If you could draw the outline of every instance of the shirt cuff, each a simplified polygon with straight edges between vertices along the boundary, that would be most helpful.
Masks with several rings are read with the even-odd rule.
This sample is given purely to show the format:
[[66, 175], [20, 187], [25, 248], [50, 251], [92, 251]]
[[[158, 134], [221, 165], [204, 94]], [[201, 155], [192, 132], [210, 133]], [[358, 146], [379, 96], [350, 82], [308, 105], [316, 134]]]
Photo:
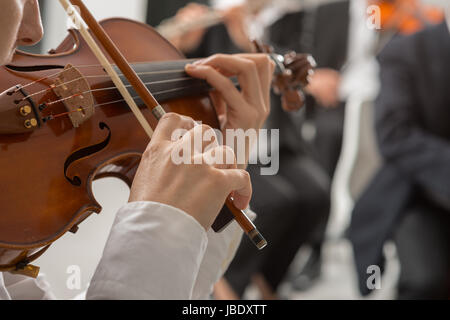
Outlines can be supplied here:
[[[235, 255], [241, 241], [243, 233], [243, 231], [236, 221], [234, 221], [222, 231], [218, 233], [214, 232], [211, 228], [207, 233], [208, 237], [208, 246], [199, 270], [198, 277], [195, 284], [192, 299], [208, 299], [213, 291], [213, 287], [218, 280], [222, 277]], [[252, 221], [256, 218], [256, 214], [248, 208], [249, 209], [244, 210], [246, 214]]]

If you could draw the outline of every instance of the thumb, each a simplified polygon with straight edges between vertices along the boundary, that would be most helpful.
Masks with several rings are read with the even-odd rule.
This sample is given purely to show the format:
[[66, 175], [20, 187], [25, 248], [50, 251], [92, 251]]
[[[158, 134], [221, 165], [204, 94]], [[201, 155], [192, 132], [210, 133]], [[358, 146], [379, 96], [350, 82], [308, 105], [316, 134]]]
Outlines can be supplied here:
[[234, 205], [239, 209], [243, 210], [247, 208], [250, 202], [252, 194], [252, 189], [251, 180], [249, 175], [247, 171], [239, 169], [225, 169], [221, 170], [225, 173], [225, 180], [227, 187], [227, 194], [233, 193], [234, 201]]

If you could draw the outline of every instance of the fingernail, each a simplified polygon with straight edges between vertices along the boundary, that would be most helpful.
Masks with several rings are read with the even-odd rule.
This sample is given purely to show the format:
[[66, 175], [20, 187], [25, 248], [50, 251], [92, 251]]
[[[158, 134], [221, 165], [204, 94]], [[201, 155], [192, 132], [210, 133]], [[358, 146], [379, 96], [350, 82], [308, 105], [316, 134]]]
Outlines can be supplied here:
[[200, 59], [195, 61], [194, 60], [193, 65], [197, 65], [203, 63], [203, 59]]
[[196, 68], [196, 66], [192, 64], [188, 64], [184, 67], [186, 67], [186, 69], [191, 69], [192, 70]]

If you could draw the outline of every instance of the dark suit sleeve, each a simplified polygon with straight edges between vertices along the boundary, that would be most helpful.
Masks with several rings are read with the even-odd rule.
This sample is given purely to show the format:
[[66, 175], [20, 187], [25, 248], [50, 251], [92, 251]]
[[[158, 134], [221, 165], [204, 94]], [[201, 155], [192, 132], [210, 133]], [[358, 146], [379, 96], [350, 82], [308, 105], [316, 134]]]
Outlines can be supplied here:
[[413, 70], [422, 62], [412, 63], [414, 59], [408, 56], [413, 51], [409, 41], [414, 38], [395, 39], [382, 53], [379, 58], [381, 70], [381, 92], [376, 104], [376, 128], [381, 152], [386, 161], [396, 166], [404, 176], [409, 178], [415, 185], [419, 186], [432, 201], [450, 210], [450, 143], [424, 129], [418, 111], [422, 106], [418, 105], [419, 100], [416, 96], [416, 83], [413, 76]]

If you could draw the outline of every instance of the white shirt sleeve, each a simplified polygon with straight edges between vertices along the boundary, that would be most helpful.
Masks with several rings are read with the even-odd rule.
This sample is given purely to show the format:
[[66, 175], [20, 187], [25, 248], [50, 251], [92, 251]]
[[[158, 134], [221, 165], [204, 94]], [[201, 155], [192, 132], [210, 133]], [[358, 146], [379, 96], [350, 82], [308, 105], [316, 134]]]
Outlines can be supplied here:
[[340, 99], [344, 101], [348, 99], [350, 95], [357, 94], [368, 100], [376, 98], [380, 86], [378, 76], [378, 63], [376, 59], [377, 34], [376, 30], [369, 28], [367, 24], [367, 9], [368, 5], [365, 1], [355, 0], [350, 0], [350, 15], [348, 39], [348, 54], [346, 63], [341, 72], [341, 80], [339, 90]]
[[[219, 234], [211, 230], [207, 232], [195, 219], [181, 210], [167, 205], [153, 202], [133, 202], [125, 205], [118, 212], [103, 253], [86, 295], [86, 299], [207, 299], [212, 292], [213, 286], [223, 274], [234, 256], [242, 237], [242, 231], [235, 221]], [[0, 299], [49, 299], [53, 297], [43, 277], [36, 280], [19, 276], [12, 276], [5, 274], [5, 285], [0, 273]], [[254, 214], [248, 211], [249, 217], [254, 218]]]
[[11, 298], [8, 291], [7, 291], [5, 286], [3, 277], [3, 273], [0, 273], [0, 300], [10, 300]]
[[50, 300], [55, 298], [50, 289], [49, 285], [45, 279], [45, 275], [41, 274], [35, 279], [28, 277], [20, 275], [15, 275], [8, 273], [0, 273], [0, 300], [4, 299], [7, 300]]
[[94, 275], [87, 293], [86, 299], [187, 299], [191, 297], [194, 285], [208, 242], [206, 231], [195, 219], [181, 210], [163, 204], [152, 202], [133, 202], [125, 205], [119, 210], [101, 259]]
[[[242, 238], [243, 232], [237, 222], [233, 221], [226, 229], [219, 233], [214, 232], [211, 228], [207, 233], [208, 237], [208, 246], [197, 277], [193, 292], [192, 299], [208, 299], [212, 293], [214, 284], [222, 277], [234, 257]], [[245, 212], [251, 220], [255, 220], [256, 214], [249, 210]]]

